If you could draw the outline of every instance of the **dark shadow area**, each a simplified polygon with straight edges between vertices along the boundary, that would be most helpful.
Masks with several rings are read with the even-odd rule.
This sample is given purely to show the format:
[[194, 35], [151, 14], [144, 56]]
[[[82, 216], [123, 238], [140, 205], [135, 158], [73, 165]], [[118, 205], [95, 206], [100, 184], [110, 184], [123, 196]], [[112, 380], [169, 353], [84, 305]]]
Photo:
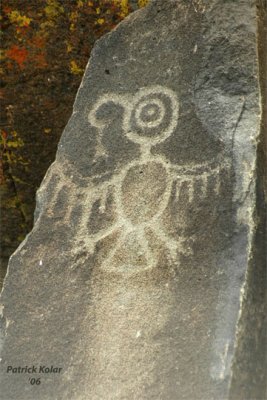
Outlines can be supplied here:
[[266, 365], [266, 345], [267, 341], [266, 332], [266, 317], [267, 313], [266, 302], [267, 283], [266, 270], [266, 245], [267, 241], [266, 232], [266, 185], [267, 181], [266, 170], [267, 105], [267, 89], [266, 85], [267, 67], [267, 1], [258, 1], [258, 46], [259, 68], [259, 81], [261, 93], [262, 111], [261, 129], [260, 138], [257, 151], [257, 174], [256, 191], [257, 195], [256, 210], [254, 214], [254, 219], [256, 226], [252, 248], [251, 260], [247, 274], [247, 280], [245, 290], [242, 314], [239, 323], [239, 331], [238, 335], [230, 394], [230, 399], [235, 400], [254, 399], [261, 400], [265, 399], [267, 394], [266, 389], [267, 376]]

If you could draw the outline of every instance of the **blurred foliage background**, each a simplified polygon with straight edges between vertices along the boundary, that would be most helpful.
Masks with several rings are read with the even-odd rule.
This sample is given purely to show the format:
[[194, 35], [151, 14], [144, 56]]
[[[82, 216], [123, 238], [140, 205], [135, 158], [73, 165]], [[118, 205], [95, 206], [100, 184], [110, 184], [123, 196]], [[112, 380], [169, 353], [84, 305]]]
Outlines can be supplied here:
[[33, 226], [33, 214], [35, 206], [35, 194], [49, 166], [54, 161], [58, 140], [72, 112], [73, 102], [92, 48], [97, 39], [112, 29], [131, 12], [146, 5], [149, 0], [106, 0], [1, 0], [1, 40], [0, 67], [1, 89], [0, 96], [1, 102], [0, 173], [1, 217], [0, 266], [0, 287], [5, 274], [8, 259]]

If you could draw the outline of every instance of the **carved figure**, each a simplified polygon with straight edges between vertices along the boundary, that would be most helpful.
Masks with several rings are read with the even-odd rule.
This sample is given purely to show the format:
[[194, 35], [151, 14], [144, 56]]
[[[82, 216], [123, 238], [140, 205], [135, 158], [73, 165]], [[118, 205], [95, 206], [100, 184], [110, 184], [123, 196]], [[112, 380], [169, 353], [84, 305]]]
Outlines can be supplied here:
[[[186, 191], [189, 205], [194, 199], [196, 185], [201, 185], [201, 197], [207, 196], [207, 189], [212, 179], [212, 189], [217, 195], [220, 190], [220, 166], [212, 160], [205, 163], [178, 166], [173, 164], [162, 155], [156, 155], [152, 153], [153, 146], [164, 141], [173, 133], [177, 126], [179, 114], [179, 102], [175, 93], [171, 89], [158, 85], [142, 88], [134, 95], [120, 95], [109, 93], [100, 97], [89, 113], [88, 118], [89, 123], [98, 129], [97, 142], [95, 154], [95, 160], [101, 157], [105, 157], [105, 149], [102, 143], [102, 132], [107, 122], [101, 111], [110, 103], [117, 104], [124, 109], [123, 122], [123, 134], [140, 147], [140, 157], [130, 162], [125, 166], [108, 181], [96, 184], [90, 183], [81, 196], [81, 201], [83, 210], [77, 230], [77, 242], [82, 238], [88, 251], [94, 253], [98, 243], [111, 240], [112, 244], [107, 253], [102, 256], [101, 267], [106, 270], [130, 274], [143, 270], [154, 268], [159, 260], [156, 248], [166, 249], [169, 262], [176, 265], [180, 254], [191, 254], [192, 250], [188, 236], [181, 234], [172, 235], [165, 229], [164, 220], [164, 214], [171, 203], [179, 205], [178, 201], [180, 193]], [[63, 182], [55, 194], [52, 204], [56, 204], [63, 188]], [[179, 226], [187, 225], [188, 221], [179, 216]], [[70, 221], [73, 206], [63, 218]], [[61, 178], [61, 182], [67, 181]]]

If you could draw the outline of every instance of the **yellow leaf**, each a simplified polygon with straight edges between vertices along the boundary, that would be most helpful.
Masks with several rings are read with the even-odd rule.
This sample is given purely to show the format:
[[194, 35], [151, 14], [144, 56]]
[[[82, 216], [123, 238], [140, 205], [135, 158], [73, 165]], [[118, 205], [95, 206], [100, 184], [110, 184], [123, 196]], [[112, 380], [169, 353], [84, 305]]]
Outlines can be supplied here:
[[57, 17], [58, 15], [63, 13], [64, 12], [64, 8], [59, 4], [57, 0], [46, 0], [47, 5], [44, 10], [48, 19], [53, 19]]
[[41, 22], [40, 27], [42, 31], [42, 35], [44, 36], [48, 36], [49, 34], [50, 33], [45, 31], [51, 28], [55, 25], [54, 22], [50, 21], [47, 21], [42, 23]]
[[74, 13], [73, 11], [70, 15], [69, 20], [71, 21], [70, 30], [70, 31], [74, 31], [75, 29], [75, 24], [78, 18], [78, 13], [76, 10]]
[[114, 4], [119, 7], [120, 7], [121, 11], [119, 14], [120, 17], [125, 18], [129, 13], [129, 4], [128, 0], [114, 0]]
[[21, 27], [25, 27], [29, 26], [30, 23], [32, 19], [28, 17], [24, 16], [26, 15], [21, 15], [18, 11], [14, 10], [15, 11], [11, 11], [8, 15], [8, 17], [11, 23], [15, 23], [19, 26]]
[[73, 50], [73, 46], [69, 43], [67, 45], [67, 53], [69, 53]]
[[140, 8], [144, 7], [148, 4], [149, 0], [138, 0], [138, 4], [139, 8]]
[[24, 144], [19, 141], [10, 141], [12, 140], [8, 141], [8, 147], [11, 148], [18, 148], [24, 146], [22, 145]]
[[101, 25], [105, 22], [105, 19], [103, 18], [99, 18], [96, 20], [96, 24]]
[[18, 134], [14, 129], [11, 133], [12, 135], [12, 139], [9, 139], [7, 142], [8, 149], [9, 148], [16, 148], [24, 146], [24, 144], [23, 140], [19, 137], [18, 138]]
[[81, 74], [83, 73], [83, 69], [78, 66], [75, 60], [71, 60], [70, 63], [70, 69], [72, 73], [78, 75], [76, 74]]
[[101, 12], [100, 8], [98, 8], [100, 7], [96, 8], [96, 14], [100, 14]]
[[74, 13], [73, 11], [70, 15], [70, 18], [69, 18], [71, 22], [75, 22], [77, 20], [78, 16], [78, 12], [76, 10]]
[[45, 134], [47, 134], [51, 133], [52, 129], [50, 128], [45, 128], [44, 131]]

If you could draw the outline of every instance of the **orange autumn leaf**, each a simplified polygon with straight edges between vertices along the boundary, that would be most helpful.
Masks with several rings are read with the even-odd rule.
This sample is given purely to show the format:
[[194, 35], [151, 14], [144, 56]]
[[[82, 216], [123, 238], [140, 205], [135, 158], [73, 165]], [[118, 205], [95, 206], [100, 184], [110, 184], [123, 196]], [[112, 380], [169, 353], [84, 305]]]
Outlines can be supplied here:
[[9, 58], [13, 60], [22, 68], [25, 66], [23, 65], [26, 60], [28, 56], [28, 52], [25, 48], [21, 48], [16, 45], [13, 45], [8, 51], [7, 49], [6, 56]]
[[7, 14], [11, 12], [12, 10], [12, 8], [10, 7], [3, 7], [3, 10], [5, 14]]

